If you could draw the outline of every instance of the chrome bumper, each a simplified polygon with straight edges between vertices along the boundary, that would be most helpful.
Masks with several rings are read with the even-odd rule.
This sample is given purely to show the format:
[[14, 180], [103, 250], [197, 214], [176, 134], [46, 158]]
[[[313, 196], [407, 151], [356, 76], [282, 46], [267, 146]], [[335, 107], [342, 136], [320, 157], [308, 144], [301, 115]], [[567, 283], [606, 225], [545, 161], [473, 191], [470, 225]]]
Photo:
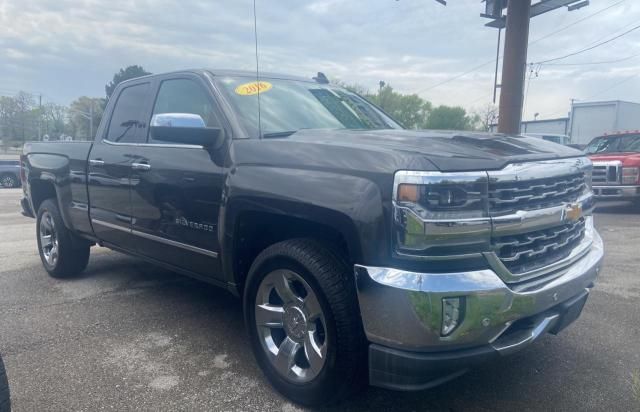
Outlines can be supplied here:
[[625, 186], [617, 185], [600, 186], [594, 185], [593, 190], [594, 194], [597, 199], [609, 199], [613, 200], [620, 199], [632, 199], [640, 197], [640, 186], [636, 185]]
[[[372, 343], [394, 349], [416, 352], [429, 352], [448, 351], [490, 345], [498, 352], [509, 353], [522, 348], [544, 333], [553, 329], [559, 318], [554, 316], [539, 316], [550, 309], [581, 294], [592, 287], [601, 267], [604, 252], [601, 237], [593, 229], [590, 250], [583, 256], [558, 272], [557, 276], [544, 283], [524, 289], [508, 285], [492, 269], [455, 273], [419, 273], [390, 268], [355, 266], [357, 290], [363, 324], [368, 340]], [[465, 297], [464, 318], [458, 327], [448, 336], [441, 336], [442, 314], [442, 300], [446, 297]], [[531, 327], [528, 331], [507, 332], [517, 320], [531, 318]]]

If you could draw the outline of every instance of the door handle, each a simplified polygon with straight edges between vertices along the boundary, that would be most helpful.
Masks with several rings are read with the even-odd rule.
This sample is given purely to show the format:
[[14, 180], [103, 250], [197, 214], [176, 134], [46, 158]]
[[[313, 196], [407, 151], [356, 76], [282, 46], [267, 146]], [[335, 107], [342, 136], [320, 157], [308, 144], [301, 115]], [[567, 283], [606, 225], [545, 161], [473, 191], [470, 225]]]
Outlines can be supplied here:
[[104, 161], [101, 159], [90, 159], [89, 161], [89, 165], [92, 166], [102, 166], [104, 165]]
[[142, 171], [147, 171], [151, 169], [151, 165], [147, 163], [132, 163], [132, 169]]

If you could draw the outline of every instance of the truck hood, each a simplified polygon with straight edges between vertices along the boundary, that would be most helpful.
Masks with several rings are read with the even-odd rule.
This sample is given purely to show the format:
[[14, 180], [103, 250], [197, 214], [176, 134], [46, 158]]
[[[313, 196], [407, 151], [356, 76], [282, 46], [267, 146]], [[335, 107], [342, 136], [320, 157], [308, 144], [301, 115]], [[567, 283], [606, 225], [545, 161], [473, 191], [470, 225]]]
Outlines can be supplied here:
[[424, 130], [385, 130], [365, 131], [343, 130], [302, 130], [286, 138], [292, 141], [328, 145], [361, 150], [378, 152], [382, 155], [409, 157], [419, 156], [426, 159], [441, 171], [492, 170], [500, 169], [510, 163], [582, 156], [583, 152], [537, 138], [529, 137], [467, 132], [448, 132]]
[[628, 165], [633, 166], [640, 165], [640, 153], [632, 152], [625, 153], [613, 153], [601, 154], [589, 155], [590, 159], [595, 162], [600, 161], [621, 161], [624, 165]]

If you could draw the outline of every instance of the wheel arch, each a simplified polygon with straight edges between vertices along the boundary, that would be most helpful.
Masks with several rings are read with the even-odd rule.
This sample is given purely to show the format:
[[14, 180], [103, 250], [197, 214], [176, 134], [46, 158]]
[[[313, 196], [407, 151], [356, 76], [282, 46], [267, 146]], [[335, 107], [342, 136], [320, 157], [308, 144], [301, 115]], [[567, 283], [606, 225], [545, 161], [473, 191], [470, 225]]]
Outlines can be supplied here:
[[309, 217], [293, 216], [262, 210], [244, 210], [239, 212], [234, 221], [230, 242], [230, 253], [223, 253], [223, 265], [231, 276], [231, 281], [237, 294], [241, 295], [244, 288], [245, 281], [252, 263], [261, 251], [274, 244], [283, 241], [298, 238], [310, 238], [320, 241], [350, 264], [360, 261], [362, 254], [356, 229], [346, 216], [333, 216], [333, 223]]
[[69, 214], [69, 208], [72, 204], [72, 196], [70, 186], [70, 175], [69, 158], [63, 155], [53, 154], [34, 153], [26, 156], [27, 180], [26, 191], [30, 200], [33, 213], [37, 216], [38, 210], [43, 201], [50, 198], [55, 200], [57, 204], [64, 223], [67, 228], [73, 230], [72, 220]]
[[259, 251], [276, 242], [288, 239], [307, 237], [318, 239], [332, 246], [352, 263], [374, 262], [388, 251], [388, 234], [385, 228], [385, 217], [382, 192], [375, 182], [364, 176], [356, 176], [337, 171], [293, 169], [260, 165], [241, 165], [232, 169], [225, 182], [223, 200], [218, 225], [223, 269], [231, 290], [240, 294], [248, 268]]

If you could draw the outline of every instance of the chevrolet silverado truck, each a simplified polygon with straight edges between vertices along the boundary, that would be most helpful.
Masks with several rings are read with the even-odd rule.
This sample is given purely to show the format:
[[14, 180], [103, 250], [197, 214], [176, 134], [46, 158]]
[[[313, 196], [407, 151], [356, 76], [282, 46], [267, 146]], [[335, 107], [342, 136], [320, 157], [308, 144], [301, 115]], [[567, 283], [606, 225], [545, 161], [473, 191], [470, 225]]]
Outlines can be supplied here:
[[629, 200], [640, 205], [640, 131], [625, 131], [594, 138], [585, 149], [593, 164], [593, 191], [597, 199], [620, 200]]
[[275, 388], [295, 402], [310, 406], [339, 401], [364, 383], [396, 390], [421, 390], [453, 379], [478, 363], [517, 352], [549, 332], [555, 334], [578, 318], [601, 267], [603, 246], [592, 219], [591, 163], [581, 152], [536, 138], [463, 132], [406, 130], [377, 107], [352, 92], [330, 84], [320, 74], [312, 79], [231, 71], [198, 70], [148, 76], [121, 83], [110, 98], [93, 142], [27, 143], [23, 155], [24, 214], [36, 217], [37, 244], [44, 268], [53, 278], [75, 276], [87, 266], [91, 245], [101, 245], [225, 288], [242, 299], [249, 344], [261, 369]]

